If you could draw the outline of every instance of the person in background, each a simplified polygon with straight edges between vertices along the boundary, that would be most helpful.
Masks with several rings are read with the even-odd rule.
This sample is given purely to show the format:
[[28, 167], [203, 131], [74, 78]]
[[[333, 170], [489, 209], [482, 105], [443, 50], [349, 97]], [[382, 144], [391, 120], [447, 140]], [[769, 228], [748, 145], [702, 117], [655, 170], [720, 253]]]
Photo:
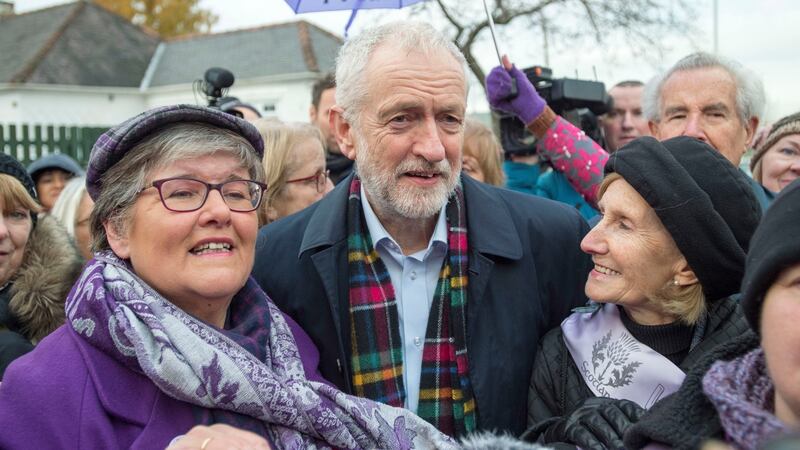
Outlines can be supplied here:
[[51, 154], [41, 157], [29, 165], [27, 170], [34, 181], [38, 195], [38, 200], [42, 207], [42, 212], [46, 213], [50, 211], [54, 205], [59, 195], [64, 188], [67, 182], [73, 177], [78, 176], [82, 176], [84, 172], [80, 165], [73, 159], [67, 155], [63, 154]]
[[529, 438], [545, 443], [564, 442], [586, 449], [620, 449], [625, 428], [636, 421], [645, 410], [679, 388], [689, 367], [717, 344], [727, 341], [748, 328], [733, 296], [738, 292], [744, 270], [745, 253], [760, 216], [760, 207], [749, 187], [747, 177], [711, 147], [693, 138], [680, 137], [661, 142], [648, 136], [635, 140], [613, 153], [605, 167], [606, 177], [600, 188], [601, 221], [584, 237], [581, 248], [593, 257], [594, 267], [586, 280], [585, 293], [597, 306], [576, 312], [545, 337], [534, 365], [529, 396]]
[[268, 224], [278, 219], [295, 213], [318, 201], [333, 189], [326, 164], [321, 131], [312, 125], [299, 123], [284, 124], [272, 121], [261, 120], [254, 123], [264, 141], [264, 161], [267, 188], [259, 213], [260, 225]]
[[559, 203], [481, 183], [461, 174], [467, 93], [466, 60], [451, 40], [427, 23], [403, 20], [365, 30], [344, 43], [337, 58], [337, 104], [331, 111], [333, 130], [343, 154], [356, 161], [357, 169], [326, 197], [297, 214], [261, 228], [253, 276], [267, 293], [308, 331], [321, 350], [320, 372], [343, 391], [412, 410], [450, 436], [464, 436], [476, 430], [496, 430], [518, 435], [526, 428], [526, 396], [536, 345], [545, 332], [560, 323], [572, 307], [586, 303], [580, 286], [590, 268], [588, 256], [579, 251], [579, 240], [589, 229], [576, 210]]
[[[683, 135], [693, 137], [709, 144], [736, 166], [740, 166], [742, 157], [753, 139], [758, 128], [765, 102], [764, 88], [759, 78], [736, 61], [699, 51], [685, 57], [647, 83], [643, 95], [642, 104], [652, 135], [661, 140]], [[750, 178], [752, 188], [763, 209], [767, 208], [774, 194]]]
[[227, 96], [229, 97], [223, 97], [219, 99], [218, 104], [219, 109], [227, 113], [232, 114], [245, 120], [252, 122], [262, 117], [257, 108], [250, 104], [243, 102], [236, 97]]
[[[492, 108], [512, 114], [519, 118], [537, 140], [537, 155], [511, 155], [511, 160], [505, 162], [504, 167], [508, 177], [508, 188], [552, 199], [575, 207], [585, 219], [590, 220], [598, 214], [595, 208], [597, 189], [602, 178], [602, 169], [609, 154], [581, 130], [554, 112], [539, 94], [523, 72], [512, 65], [507, 56], [503, 56], [503, 65], [493, 68], [486, 79], [487, 96]], [[541, 174], [541, 159], [552, 164], [554, 171]], [[517, 81], [518, 94], [510, 98], [512, 79]]]
[[[712, 438], [725, 441], [737, 450], [778, 449], [797, 449], [797, 434], [791, 441], [791, 434], [800, 431], [800, 327], [800, 253], [800, 219], [800, 181], [796, 181], [783, 189], [766, 212], [751, 241], [742, 286], [741, 307], [751, 329], [716, 348], [693, 367], [679, 390], [646, 413], [625, 435], [626, 448], [639, 449], [653, 443], [681, 450], [697, 449], [706, 440]], [[781, 436], [789, 434], [789, 440], [781, 442]], [[773, 445], [767, 444], [774, 439], [780, 440]]]
[[626, 144], [639, 137], [651, 135], [648, 123], [642, 112], [642, 95], [645, 84], [637, 80], [628, 80], [616, 84], [608, 92], [613, 102], [613, 108], [601, 118], [601, 122], [606, 142], [606, 150], [612, 153]]
[[476, 120], [467, 118], [465, 122], [463, 153], [463, 172], [479, 181], [496, 186], [501, 187], [505, 185], [505, 176], [502, 169], [503, 151], [497, 138], [491, 128]]
[[0, 380], [4, 380], [4, 373], [8, 365], [19, 357], [31, 351], [37, 343], [64, 322], [64, 301], [79, 272], [83, 261], [67, 235], [54, 218], [48, 216], [36, 217], [41, 207], [37, 202], [33, 181], [21, 164], [10, 156], [0, 153], [0, 241]]
[[87, 264], [66, 302], [67, 323], [10, 366], [0, 386], [0, 428], [14, 431], [0, 433], [0, 449], [52, 448], [188, 448], [210, 450], [237, 448], [322, 448], [457, 448], [455, 442], [409, 411], [346, 395], [331, 386], [316, 372], [318, 352], [303, 330], [284, 316], [250, 277], [258, 227], [256, 212], [264, 191], [261, 136], [250, 123], [217, 110], [191, 105], [174, 105], [147, 111], [107, 131], [92, 148], [86, 186], [95, 203], [92, 221], [95, 257]]
[[68, 234], [74, 241], [83, 258], [87, 260], [92, 258], [91, 246], [90, 221], [94, 203], [86, 189], [86, 177], [78, 177], [70, 180], [60, 195], [53, 208], [50, 212], [66, 230]]
[[352, 172], [354, 162], [342, 154], [330, 124], [329, 114], [331, 109], [336, 103], [336, 83], [334, 73], [329, 73], [316, 82], [312, 88], [312, 102], [309, 109], [309, 115], [310, 123], [318, 128], [322, 134], [326, 155], [326, 166], [330, 173], [332, 183], [336, 184]]
[[800, 176], [800, 112], [782, 118], [774, 123], [755, 152], [750, 162], [753, 178], [767, 189], [776, 193], [780, 191]]

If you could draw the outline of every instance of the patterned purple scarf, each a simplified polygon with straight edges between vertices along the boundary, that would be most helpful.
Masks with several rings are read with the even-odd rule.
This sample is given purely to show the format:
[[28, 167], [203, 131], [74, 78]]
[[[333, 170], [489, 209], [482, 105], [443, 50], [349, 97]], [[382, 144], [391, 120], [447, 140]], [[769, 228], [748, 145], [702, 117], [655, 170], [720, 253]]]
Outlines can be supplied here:
[[220, 330], [189, 315], [169, 302], [135, 275], [125, 263], [110, 252], [97, 254], [88, 264], [68, 297], [66, 307], [68, 323], [83, 339], [133, 370], [144, 374], [161, 390], [171, 397], [210, 411], [211, 417], [226, 417], [214, 411], [225, 411], [231, 416], [248, 417], [262, 423], [275, 444], [283, 449], [326, 448], [333, 447], [350, 449], [371, 448], [405, 449], [416, 448], [458, 448], [452, 440], [418, 417], [406, 410], [347, 395], [327, 385], [307, 380], [294, 339], [280, 312], [251, 278], [233, 300], [229, 317], [230, 330]]
[[767, 372], [763, 349], [759, 347], [743, 356], [730, 361], [717, 361], [709, 370], [703, 378], [703, 390], [718, 412], [721, 424], [726, 433], [727, 439], [736, 449], [749, 450], [756, 450], [769, 440], [790, 431], [774, 414], [774, 385]]
[[[436, 426], [439, 430], [452, 436], [463, 436], [475, 429], [475, 403], [469, 378], [466, 342], [467, 266], [467, 237], [466, 216], [462, 191], [458, 186], [445, 207], [448, 226], [448, 252], [441, 270], [430, 310], [423, 350], [418, 415]], [[403, 383], [403, 352], [400, 335], [400, 324], [395, 295], [388, 270], [375, 249], [365, 223], [361, 200], [361, 183], [358, 177], [354, 177], [350, 186], [348, 202], [348, 232], [349, 290], [353, 377], [355, 394], [395, 406], [403, 406], [406, 394]]]

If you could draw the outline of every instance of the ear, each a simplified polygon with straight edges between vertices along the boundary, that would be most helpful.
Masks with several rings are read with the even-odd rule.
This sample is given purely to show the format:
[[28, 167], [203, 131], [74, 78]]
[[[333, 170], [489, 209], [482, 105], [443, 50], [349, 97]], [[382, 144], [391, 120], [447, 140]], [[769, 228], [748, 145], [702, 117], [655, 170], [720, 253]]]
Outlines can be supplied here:
[[312, 124], [315, 123], [316, 119], [317, 113], [316, 107], [312, 104], [309, 108], [309, 120]]
[[337, 106], [331, 108], [329, 115], [329, 120], [330, 128], [335, 136], [341, 152], [343, 154], [348, 158], [352, 160], [356, 160], [356, 148], [355, 141], [352, 134], [352, 130], [351, 126], [344, 117], [343, 109]]
[[684, 256], [682, 256], [680, 260], [676, 265], [676, 272], [673, 278], [680, 286], [687, 286], [699, 283], [699, 281], [694, 272], [689, 266]]
[[130, 255], [129, 240], [126, 232], [124, 233], [117, 229], [117, 226], [109, 221], [105, 221], [103, 224], [109, 244], [113, 252], [119, 257], [123, 259], [129, 259]]
[[658, 135], [659, 127], [657, 122], [651, 120], [649, 121], [648, 122], [648, 126], [650, 130], [651, 135], [654, 137], [658, 139]]
[[755, 136], [756, 131], [758, 128], [759, 122], [759, 118], [755, 117], [751, 117], [745, 124], [745, 128], [747, 137], [746, 142], [747, 148], [751, 145], [753, 140]]

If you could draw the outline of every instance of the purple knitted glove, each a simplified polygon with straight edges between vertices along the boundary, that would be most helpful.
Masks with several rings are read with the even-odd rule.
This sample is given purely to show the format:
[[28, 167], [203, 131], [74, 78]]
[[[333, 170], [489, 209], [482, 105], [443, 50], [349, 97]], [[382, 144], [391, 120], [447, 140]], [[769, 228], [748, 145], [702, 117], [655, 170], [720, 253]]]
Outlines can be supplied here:
[[[543, 111], [546, 103], [538, 93], [523, 72], [514, 66], [509, 70], [497, 65], [486, 78], [486, 89], [489, 102], [492, 108], [516, 115], [527, 125], [537, 118]], [[511, 90], [512, 76], [517, 80], [518, 95], [511, 99], [507, 99]]]

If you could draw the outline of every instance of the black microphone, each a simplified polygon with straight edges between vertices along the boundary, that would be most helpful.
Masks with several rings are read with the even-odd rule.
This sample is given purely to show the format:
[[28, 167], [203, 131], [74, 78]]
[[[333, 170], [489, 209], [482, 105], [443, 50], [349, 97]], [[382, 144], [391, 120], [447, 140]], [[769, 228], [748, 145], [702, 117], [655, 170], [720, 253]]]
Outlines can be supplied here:
[[217, 99], [223, 95], [222, 91], [232, 86], [235, 80], [234, 75], [229, 70], [218, 67], [213, 67], [206, 70], [204, 77], [205, 81], [203, 85], [203, 90], [206, 95], [215, 99]]

